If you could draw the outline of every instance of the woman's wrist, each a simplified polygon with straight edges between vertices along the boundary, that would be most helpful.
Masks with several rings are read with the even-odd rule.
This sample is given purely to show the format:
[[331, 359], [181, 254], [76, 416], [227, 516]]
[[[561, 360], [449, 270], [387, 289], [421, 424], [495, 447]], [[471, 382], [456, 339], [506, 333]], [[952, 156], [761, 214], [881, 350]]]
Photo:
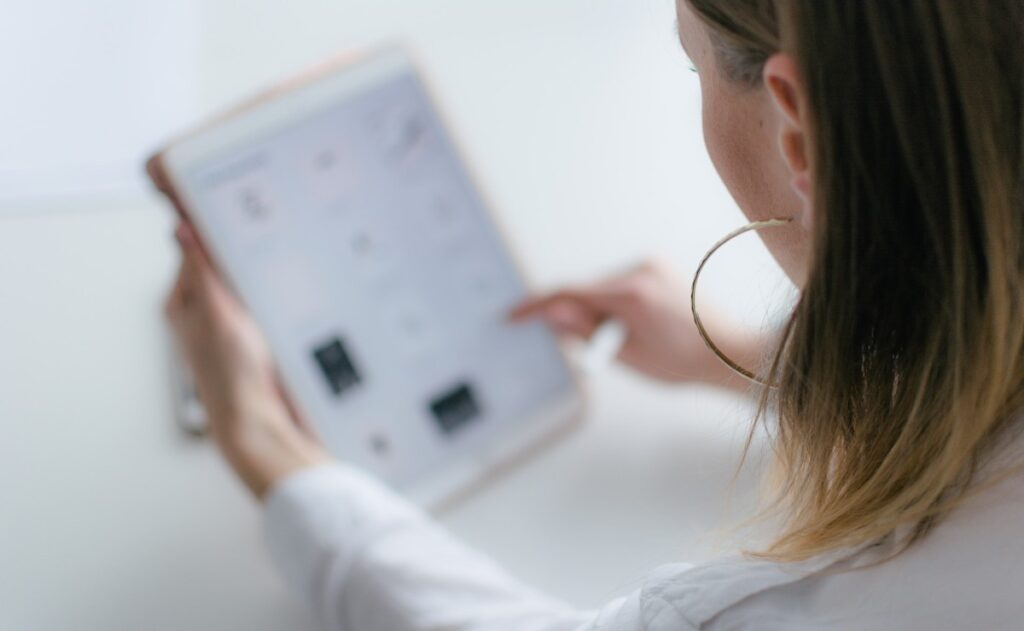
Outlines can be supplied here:
[[249, 417], [229, 424], [230, 430], [217, 441], [226, 459], [239, 477], [256, 498], [262, 500], [270, 489], [279, 481], [300, 470], [330, 462], [331, 458], [323, 449], [320, 444], [297, 427], [283, 407], [274, 406], [270, 408], [251, 412]]

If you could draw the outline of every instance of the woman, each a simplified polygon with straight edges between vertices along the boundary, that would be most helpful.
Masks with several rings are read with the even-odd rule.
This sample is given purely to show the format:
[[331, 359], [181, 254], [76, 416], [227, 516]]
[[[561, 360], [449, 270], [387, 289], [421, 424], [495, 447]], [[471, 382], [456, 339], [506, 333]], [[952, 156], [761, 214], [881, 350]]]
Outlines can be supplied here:
[[[289, 583], [307, 596], [328, 627], [343, 629], [884, 629], [1020, 628], [1024, 623], [1024, 483], [1019, 472], [1017, 428], [1024, 397], [1024, 7], [1020, 0], [859, 0], [678, 0], [680, 37], [702, 81], [705, 141], [717, 169], [743, 211], [756, 224], [775, 259], [802, 291], [799, 303], [775, 344], [759, 350], [720, 324], [709, 333], [740, 367], [760, 356], [761, 413], [771, 412], [770, 434], [777, 467], [780, 532], [767, 549], [703, 566], [668, 565], [651, 574], [642, 588], [593, 612], [577, 612], [521, 586], [378, 484], [330, 458], [294, 421], [276, 389], [270, 358], [255, 328], [210, 271], [187, 228], [179, 231], [185, 260], [167, 309], [196, 372], [215, 438], [228, 461], [264, 505], [271, 547]], [[606, 316], [625, 318], [634, 334], [621, 358], [657, 377], [724, 379], [679, 307], [680, 288], [655, 267], [628, 276], [538, 299], [518, 310], [517, 317], [545, 316], [569, 333], [585, 336]]]

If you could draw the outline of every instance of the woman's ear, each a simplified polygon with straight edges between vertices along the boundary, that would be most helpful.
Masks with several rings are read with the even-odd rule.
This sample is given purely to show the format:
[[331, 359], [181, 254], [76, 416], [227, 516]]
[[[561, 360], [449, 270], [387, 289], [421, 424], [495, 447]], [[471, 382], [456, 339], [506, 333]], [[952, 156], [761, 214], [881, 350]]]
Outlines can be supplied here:
[[776, 53], [769, 58], [764, 65], [763, 78], [764, 85], [780, 116], [779, 135], [780, 152], [792, 176], [792, 185], [797, 194], [805, 201], [804, 210], [799, 221], [810, 229], [812, 208], [812, 185], [810, 146], [807, 131], [808, 118], [804, 87], [799, 75], [794, 59], [786, 53]]

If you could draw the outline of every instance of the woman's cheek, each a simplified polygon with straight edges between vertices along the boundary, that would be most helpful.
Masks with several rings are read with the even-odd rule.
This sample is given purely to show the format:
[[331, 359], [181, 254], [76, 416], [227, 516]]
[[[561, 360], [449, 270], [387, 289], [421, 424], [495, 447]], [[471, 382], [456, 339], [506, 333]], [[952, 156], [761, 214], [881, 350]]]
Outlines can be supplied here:
[[745, 147], [742, 130], [738, 129], [740, 123], [729, 110], [731, 104], [718, 98], [713, 86], [708, 86], [702, 99], [702, 123], [705, 146], [713, 165], [735, 201], [739, 204], [745, 215], [750, 216], [747, 201], [749, 196], [744, 183], [750, 184], [752, 173], [749, 149]]
[[[765, 103], [754, 95], [717, 94], [710, 84], [702, 99], [704, 141], [711, 161], [727, 189], [748, 221], [756, 221], [776, 217], [799, 216], [806, 202], [792, 189], [792, 178], [782, 161], [767, 119], [770, 113]], [[788, 227], [758, 233], [772, 255], [796, 285], [801, 287], [806, 276], [809, 242], [806, 229], [798, 223]]]

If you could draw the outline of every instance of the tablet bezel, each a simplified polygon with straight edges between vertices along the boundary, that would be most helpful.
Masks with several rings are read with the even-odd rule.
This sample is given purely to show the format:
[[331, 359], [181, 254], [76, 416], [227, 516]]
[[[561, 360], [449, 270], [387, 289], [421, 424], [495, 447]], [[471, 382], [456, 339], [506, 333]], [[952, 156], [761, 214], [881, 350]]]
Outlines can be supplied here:
[[[490, 199], [456, 137], [427, 77], [406, 48], [400, 45], [391, 45], [363, 54], [346, 54], [282, 84], [169, 144], [148, 161], [147, 170], [155, 186], [169, 198], [180, 215], [194, 226], [201, 240], [205, 239], [206, 230], [202, 217], [188, 211], [194, 205], [179, 177], [190, 167], [249, 138], [282, 128], [360, 90], [383, 77], [410, 71], [416, 74], [466, 175], [477, 192], [515, 271], [529, 289], [532, 285]], [[479, 451], [452, 458], [431, 475], [402, 489], [403, 493], [430, 511], [442, 511], [509, 468], [575, 427], [583, 419], [587, 398], [579, 370], [559, 347], [559, 356], [570, 375], [570, 386], [564, 394], [507, 430], [496, 433]], [[206, 248], [211, 260], [229, 286], [235, 285], [214, 250]], [[294, 401], [300, 413], [309, 416], [299, 401]], [[286, 375], [281, 378], [290, 389]]]

